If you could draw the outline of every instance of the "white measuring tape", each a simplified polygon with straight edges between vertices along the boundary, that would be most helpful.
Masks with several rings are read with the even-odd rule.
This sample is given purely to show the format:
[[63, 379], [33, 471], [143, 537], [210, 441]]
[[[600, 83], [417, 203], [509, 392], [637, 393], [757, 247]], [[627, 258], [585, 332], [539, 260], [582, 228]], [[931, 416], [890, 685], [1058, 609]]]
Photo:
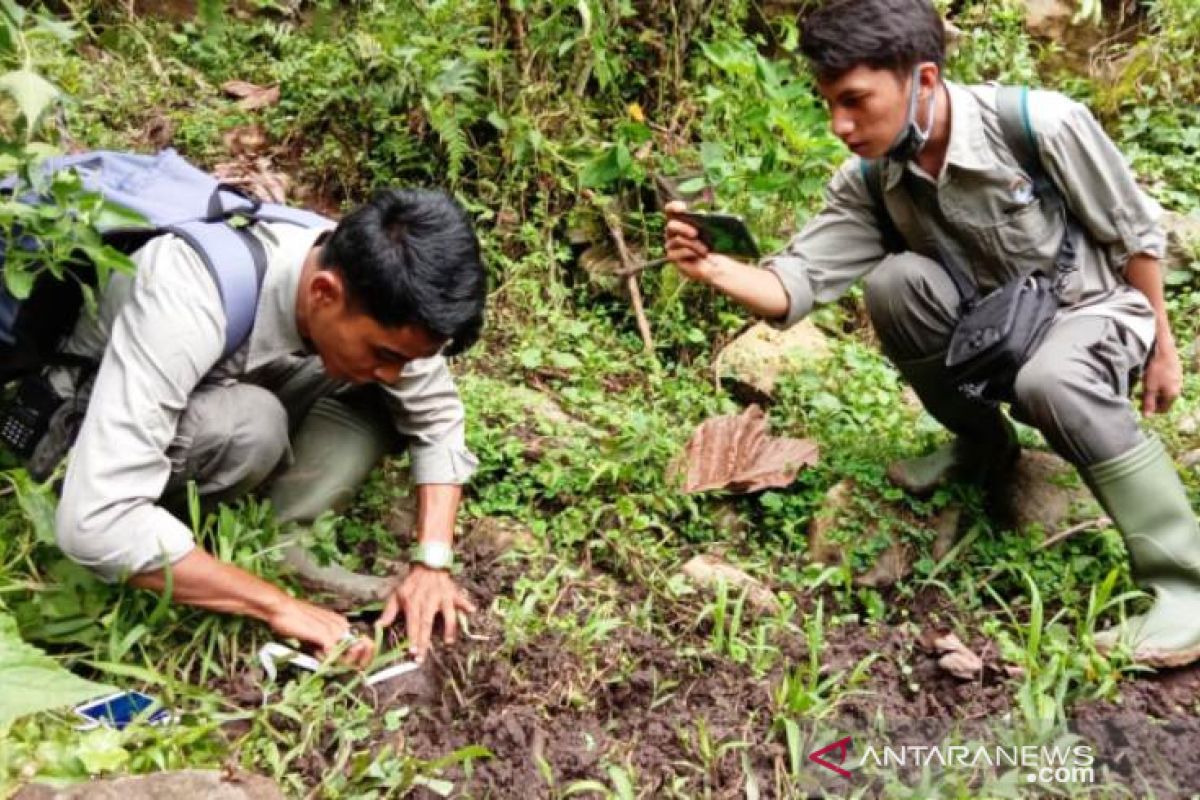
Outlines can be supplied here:
[[[269, 682], [274, 682], [277, 677], [277, 664], [284, 663], [312, 672], [317, 672], [322, 664], [319, 660], [278, 643], [271, 642], [263, 646], [257, 655]], [[369, 675], [364, 680], [364, 685], [371, 686], [420, 669], [420, 664], [413, 660], [392, 665]]]

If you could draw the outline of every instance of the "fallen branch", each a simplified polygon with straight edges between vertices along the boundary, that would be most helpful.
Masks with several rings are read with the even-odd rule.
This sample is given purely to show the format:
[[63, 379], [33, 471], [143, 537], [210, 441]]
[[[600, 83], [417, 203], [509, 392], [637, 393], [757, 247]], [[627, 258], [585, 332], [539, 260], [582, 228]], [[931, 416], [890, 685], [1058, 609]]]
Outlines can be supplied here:
[[1112, 525], [1111, 519], [1105, 516], [1102, 516], [1097, 518], [1080, 523], [1056, 534], [1048, 538], [1035, 549], [1039, 550], [1046, 549], [1078, 533], [1093, 529], [1099, 529]]
[[[1036, 547], [1034, 551], [1040, 551], [1060, 543], [1078, 533], [1090, 530], [1101, 529], [1112, 524], [1111, 518], [1105, 516], [1101, 516], [1078, 524], [1062, 531], [1048, 538]], [[979, 585], [980, 588], [988, 584], [1002, 572], [1004, 567], [1000, 566], [995, 568], [985, 576]]]
[[596, 203], [604, 219], [611, 238], [616, 247], [618, 256], [622, 266], [617, 274], [624, 277], [634, 310], [639, 332], [643, 341], [645, 352], [654, 353], [654, 344], [639, 285], [636, 276], [646, 265], [638, 267], [629, 251], [624, 238], [619, 217], [606, 208]]

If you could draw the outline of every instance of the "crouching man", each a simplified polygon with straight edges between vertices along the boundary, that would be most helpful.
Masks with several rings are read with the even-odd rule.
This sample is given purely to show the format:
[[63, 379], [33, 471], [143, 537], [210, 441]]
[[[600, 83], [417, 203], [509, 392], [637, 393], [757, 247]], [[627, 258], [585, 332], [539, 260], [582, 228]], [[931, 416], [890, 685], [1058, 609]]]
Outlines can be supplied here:
[[[888, 476], [913, 493], [927, 493], [947, 478], [985, 481], [1011, 466], [1019, 452], [1014, 432], [995, 397], [969, 392], [947, 370], [947, 352], [969, 296], [982, 296], [1038, 270], [1054, 288], [1044, 336], [1000, 390], [1014, 417], [1038, 428], [1053, 449], [1076, 466], [1125, 538], [1135, 580], [1155, 597], [1150, 612], [1096, 638], [1104, 650], [1124, 639], [1138, 661], [1155, 666], [1178, 666], [1200, 658], [1200, 529], [1171, 459], [1158, 439], [1143, 432], [1128, 395], [1140, 375], [1144, 413], [1164, 412], [1181, 391], [1181, 370], [1166, 313], [1158, 262], [1165, 245], [1156, 205], [1141, 192], [1121, 155], [1086, 108], [1056, 92], [1030, 91], [1023, 109], [1006, 101], [1015, 94], [992, 86], [964, 86], [943, 79], [944, 25], [929, 0], [834, 0], [805, 20], [802, 45], [830, 111], [832, 130], [853, 153], [828, 184], [825, 206], [782, 251], [755, 267], [710, 252], [682, 219], [670, 219], [667, 228], [667, 255], [688, 277], [711, 286], [779, 326], [789, 326], [865, 277], [865, 303], [885, 353], [913, 387], [927, 410], [956, 437], [929, 455], [892, 464]], [[1039, 163], [1047, 184], [1025, 167]], [[1028, 159], [1013, 150], [1023, 141]]]
[[[464, 440], [464, 410], [443, 356], [460, 352], [477, 340], [482, 324], [487, 282], [469, 216], [449, 197], [436, 191], [384, 191], [336, 225], [313, 229], [285, 223], [255, 223], [248, 231], [265, 253], [267, 266], [250, 333], [238, 350], [223, 358], [227, 322], [219, 290], [197, 252], [176, 235], [157, 236], [134, 254], [135, 274], [114, 276], [100, 299], [97, 317], [82, 316], [63, 350], [100, 362], [64, 482], [57, 520], [58, 542], [66, 554], [110, 582], [123, 579], [189, 605], [259, 618], [277, 634], [309, 643], [323, 655], [344, 646], [348, 662], [364, 666], [374, 654], [372, 640], [353, 636], [346, 617], [301, 599], [198, 548], [190, 529], [167, 509], [180, 508], [191, 480], [208, 502], [231, 500], [261, 486], [293, 538], [286, 551], [290, 565], [310, 580], [363, 597], [388, 597], [382, 624], [403, 612], [415, 656], [424, 656], [436, 617], [442, 616], [447, 642], [456, 636], [456, 613], [473, 609], [447, 570], [461, 488], [477, 465]], [[411, 569], [399, 583], [317, 564], [301, 543], [305, 526], [325, 511], [343, 508], [382, 456], [405, 443], [409, 450], [417, 496], [417, 545]]]

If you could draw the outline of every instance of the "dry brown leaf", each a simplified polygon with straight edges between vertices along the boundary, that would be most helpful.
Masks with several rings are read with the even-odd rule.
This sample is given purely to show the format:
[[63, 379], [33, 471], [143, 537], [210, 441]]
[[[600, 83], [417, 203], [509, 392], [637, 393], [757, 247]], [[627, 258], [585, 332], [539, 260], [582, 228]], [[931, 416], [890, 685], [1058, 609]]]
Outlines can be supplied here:
[[277, 84], [269, 87], [262, 87], [242, 80], [232, 80], [222, 84], [222, 90], [228, 94], [239, 99], [238, 104], [241, 109], [249, 111], [271, 106], [279, 102], [280, 94], [280, 89]]
[[786, 486], [793, 482], [799, 469], [817, 463], [819, 447], [810, 440], [769, 437], [766, 432], [766, 416], [760, 407], [753, 405], [740, 415], [718, 417], [702, 423], [693, 434], [684, 454], [686, 473], [682, 492], [693, 493], [723, 488], [734, 492], [745, 493]]
[[223, 134], [223, 141], [231, 155], [235, 157], [240, 157], [248, 155], [256, 155], [265, 149], [268, 144], [268, 138], [264, 129], [258, 125], [245, 125], [230, 129]]
[[161, 113], [155, 113], [147, 120], [142, 129], [136, 137], [146, 144], [150, 148], [157, 150], [167, 147], [171, 143], [175, 130], [175, 124], [170, 118]]
[[290, 180], [285, 174], [273, 171], [269, 158], [261, 157], [252, 161], [244, 160], [221, 163], [214, 167], [213, 174], [221, 181], [242, 189], [264, 202], [285, 203]]

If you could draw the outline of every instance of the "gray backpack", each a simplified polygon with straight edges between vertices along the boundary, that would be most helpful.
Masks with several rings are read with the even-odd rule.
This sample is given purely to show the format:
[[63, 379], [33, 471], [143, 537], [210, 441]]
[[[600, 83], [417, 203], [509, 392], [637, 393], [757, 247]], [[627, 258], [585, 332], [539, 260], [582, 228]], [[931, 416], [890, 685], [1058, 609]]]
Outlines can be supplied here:
[[[183, 239], [200, 255], [219, 292], [227, 321], [223, 358], [233, 353], [245, 340], [252, 328], [267, 262], [261, 243], [244, 227], [251, 222], [285, 222], [308, 228], [332, 226], [331, 220], [309, 211], [261, 202], [188, 163], [172, 149], [152, 155], [97, 151], [49, 159], [40, 166], [46, 176], [69, 169], [78, 173], [84, 187], [145, 221], [100, 230], [103, 241], [128, 255], [156, 236], [171, 233]], [[89, 368], [80, 359], [58, 353], [59, 346], [73, 328], [83, 307], [82, 284], [95, 284], [97, 272], [84, 253], [65, 265], [55, 265], [59, 273], [71, 273], [65, 281], [42, 271], [25, 296], [15, 296], [5, 284], [0, 284], [0, 389], [19, 379], [19, 386], [0, 410], [0, 440], [21, 457], [30, 457], [62, 402], [40, 375], [43, 367], [56, 363]], [[11, 249], [19, 248], [36, 259], [40, 244], [31, 236], [18, 233], [9, 240], [0, 239], [0, 269]], [[17, 198], [33, 206], [51, 201], [33, 192]], [[14, 190], [15, 180], [10, 178], [0, 189]]]

